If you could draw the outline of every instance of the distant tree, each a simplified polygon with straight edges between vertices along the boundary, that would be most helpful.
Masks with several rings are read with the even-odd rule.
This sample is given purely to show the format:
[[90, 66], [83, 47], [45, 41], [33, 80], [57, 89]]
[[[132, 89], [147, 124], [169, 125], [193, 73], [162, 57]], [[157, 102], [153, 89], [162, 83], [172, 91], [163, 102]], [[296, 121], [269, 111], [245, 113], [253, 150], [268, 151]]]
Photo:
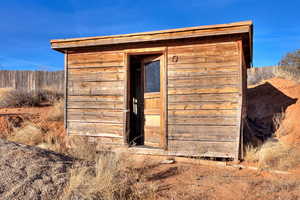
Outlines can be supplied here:
[[281, 66], [293, 66], [300, 67], [300, 49], [296, 50], [297, 51], [287, 53], [280, 61], [279, 64]]

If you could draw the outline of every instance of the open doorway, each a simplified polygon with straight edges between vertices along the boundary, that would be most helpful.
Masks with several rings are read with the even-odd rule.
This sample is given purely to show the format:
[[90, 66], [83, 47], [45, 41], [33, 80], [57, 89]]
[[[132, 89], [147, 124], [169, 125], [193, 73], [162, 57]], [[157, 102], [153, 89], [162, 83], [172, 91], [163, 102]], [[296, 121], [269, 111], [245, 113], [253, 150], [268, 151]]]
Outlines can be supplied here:
[[164, 132], [162, 128], [163, 124], [163, 119], [162, 115], [163, 107], [163, 68], [164, 66], [162, 54], [153, 54], [149, 55], [130, 55], [129, 58], [130, 68], [129, 72], [130, 74], [129, 85], [130, 89], [129, 100], [130, 120], [129, 137], [129, 145], [134, 146], [143, 145], [147, 147], [151, 147], [164, 148]]

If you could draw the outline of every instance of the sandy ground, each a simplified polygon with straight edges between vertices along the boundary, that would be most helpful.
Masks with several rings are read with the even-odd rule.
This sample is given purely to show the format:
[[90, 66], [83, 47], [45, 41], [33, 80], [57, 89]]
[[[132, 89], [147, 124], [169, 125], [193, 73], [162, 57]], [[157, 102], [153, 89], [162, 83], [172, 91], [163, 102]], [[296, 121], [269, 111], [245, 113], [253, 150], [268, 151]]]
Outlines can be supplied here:
[[72, 166], [72, 159], [68, 157], [52, 152], [33, 147], [18, 144], [5, 141], [0, 139], [0, 200], [36, 200], [57, 199], [63, 191], [64, 188], [68, 180], [67, 170]]

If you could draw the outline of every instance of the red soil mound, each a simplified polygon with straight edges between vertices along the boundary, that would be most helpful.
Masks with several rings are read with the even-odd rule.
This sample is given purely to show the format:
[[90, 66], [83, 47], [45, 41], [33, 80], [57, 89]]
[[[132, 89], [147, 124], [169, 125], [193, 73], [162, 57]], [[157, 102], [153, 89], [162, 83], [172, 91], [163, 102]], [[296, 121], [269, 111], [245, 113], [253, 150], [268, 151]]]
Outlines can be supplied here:
[[50, 121], [48, 118], [49, 114], [53, 111], [54, 107], [52, 106], [46, 106], [42, 107], [37, 107], [15, 108], [6, 108], [0, 109], [0, 138], [5, 138], [11, 134], [13, 130], [13, 128], [17, 128], [22, 126], [23, 122], [28, 121], [29, 121], [41, 128], [47, 133], [51, 132], [52, 135], [55, 135], [64, 137], [65, 135], [65, 131], [63, 121]]
[[285, 117], [281, 125], [281, 130], [277, 136], [280, 140], [286, 143], [291, 144], [300, 144], [300, 84], [296, 82], [279, 78], [272, 78], [257, 86], [248, 89], [248, 119], [254, 122], [259, 126], [263, 126], [265, 131], [270, 133], [274, 131], [273, 118], [276, 113], [280, 113], [285, 112]]

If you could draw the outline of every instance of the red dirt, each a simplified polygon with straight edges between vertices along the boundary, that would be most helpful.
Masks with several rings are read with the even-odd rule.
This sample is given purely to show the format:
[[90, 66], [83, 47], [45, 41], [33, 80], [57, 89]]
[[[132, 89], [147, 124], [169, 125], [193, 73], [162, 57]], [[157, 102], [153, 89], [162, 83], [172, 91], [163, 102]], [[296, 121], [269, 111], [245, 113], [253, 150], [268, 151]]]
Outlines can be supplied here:
[[0, 109], [0, 134], [1, 132], [0, 138], [5, 138], [12, 132], [13, 128], [17, 128], [17, 127], [21, 126], [24, 121], [29, 121], [40, 127], [46, 131], [51, 131], [51, 133], [55, 135], [64, 137], [65, 135], [65, 131], [64, 127], [63, 122], [59, 121], [49, 121], [48, 119], [48, 115], [54, 110], [53, 106], [46, 106], [42, 107], [36, 107], [14, 108], [4, 108]]

